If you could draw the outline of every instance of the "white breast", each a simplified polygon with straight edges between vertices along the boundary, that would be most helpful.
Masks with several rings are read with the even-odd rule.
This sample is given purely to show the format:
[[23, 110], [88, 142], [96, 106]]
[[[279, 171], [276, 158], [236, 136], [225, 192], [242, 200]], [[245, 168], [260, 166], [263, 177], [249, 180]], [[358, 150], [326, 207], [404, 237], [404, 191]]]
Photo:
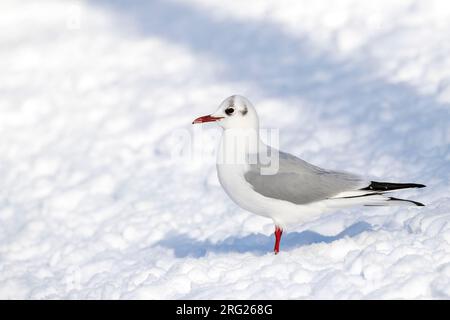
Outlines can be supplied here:
[[270, 214], [263, 204], [264, 200], [263, 197], [256, 193], [247, 182], [244, 177], [244, 174], [246, 170], [246, 165], [218, 164], [217, 165], [218, 178], [222, 186], [231, 199], [241, 207], [254, 213], [264, 216], [270, 217]]

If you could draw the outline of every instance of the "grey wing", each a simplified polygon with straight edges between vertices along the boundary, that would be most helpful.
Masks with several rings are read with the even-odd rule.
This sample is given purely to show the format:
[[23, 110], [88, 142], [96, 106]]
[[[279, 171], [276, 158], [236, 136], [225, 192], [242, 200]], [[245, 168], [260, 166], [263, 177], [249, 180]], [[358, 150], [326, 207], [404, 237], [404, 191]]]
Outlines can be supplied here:
[[256, 192], [268, 197], [288, 201], [297, 204], [305, 204], [322, 200], [332, 197], [342, 192], [355, 190], [365, 186], [365, 181], [359, 176], [343, 172], [333, 171], [329, 171], [312, 165], [296, 157], [286, 153], [279, 152], [279, 169], [277, 173], [272, 175], [261, 175], [261, 165], [252, 165], [249, 170], [244, 176], [246, 180]]

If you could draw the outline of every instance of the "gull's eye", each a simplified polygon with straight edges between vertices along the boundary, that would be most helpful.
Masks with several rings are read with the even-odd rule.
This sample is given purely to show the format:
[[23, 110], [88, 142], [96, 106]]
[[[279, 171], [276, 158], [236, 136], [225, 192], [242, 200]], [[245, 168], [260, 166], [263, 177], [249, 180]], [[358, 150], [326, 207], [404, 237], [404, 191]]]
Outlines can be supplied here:
[[226, 114], [230, 116], [231, 115], [233, 114], [234, 110], [234, 108], [227, 108], [225, 111]]

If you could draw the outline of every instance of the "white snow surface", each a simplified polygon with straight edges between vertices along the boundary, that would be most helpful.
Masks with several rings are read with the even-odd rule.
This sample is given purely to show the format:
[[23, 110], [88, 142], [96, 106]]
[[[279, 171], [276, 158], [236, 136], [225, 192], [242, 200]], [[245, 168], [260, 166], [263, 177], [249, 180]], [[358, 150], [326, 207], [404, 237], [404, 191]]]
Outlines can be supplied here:
[[[57, 1], [0, 1], [0, 223], [0, 298], [15, 299], [198, 299], [205, 298], [282, 299], [376, 299], [381, 298], [448, 299], [450, 295], [450, 7], [449, 1], [389, 0], [375, 1], [309, 1], [305, 0], [223, 1], [196, 0], [176, 1]], [[279, 255], [273, 255], [273, 222], [240, 209], [225, 194], [217, 180], [214, 158], [205, 157], [183, 162], [173, 152], [180, 149], [180, 141], [173, 138], [179, 133], [198, 133], [191, 124], [194, 118], [214, 111], [220, 102], [232, 93], [246, 95], [256, 106], [264, 128], [280, 128], [280, 148], [326, 168], [346, 170], [387, 181], [425, 183], [428, 188], [401, 192], [401, 196], [426, 203], [426, 207], [355, 208], [332, 212], [310, 222], [286, 230]], [[212, 138], [200, 146], [214, 146], [221, 131], [208, 125], [203, 128]]]

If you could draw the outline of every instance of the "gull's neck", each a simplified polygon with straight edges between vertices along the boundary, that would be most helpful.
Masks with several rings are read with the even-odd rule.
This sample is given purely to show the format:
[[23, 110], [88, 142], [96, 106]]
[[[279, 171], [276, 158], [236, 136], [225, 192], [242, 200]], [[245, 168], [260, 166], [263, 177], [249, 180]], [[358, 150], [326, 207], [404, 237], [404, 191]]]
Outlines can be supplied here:
[[244, 165], [248, 164], [252, 161], [249, 157], [256, 155], [264, 148], [267, 146], [260, 140], [259, 128], [234, 128], [232, 129], [225, 129], [223, 132], [219, 149], [217, 155], [217, 164]]

